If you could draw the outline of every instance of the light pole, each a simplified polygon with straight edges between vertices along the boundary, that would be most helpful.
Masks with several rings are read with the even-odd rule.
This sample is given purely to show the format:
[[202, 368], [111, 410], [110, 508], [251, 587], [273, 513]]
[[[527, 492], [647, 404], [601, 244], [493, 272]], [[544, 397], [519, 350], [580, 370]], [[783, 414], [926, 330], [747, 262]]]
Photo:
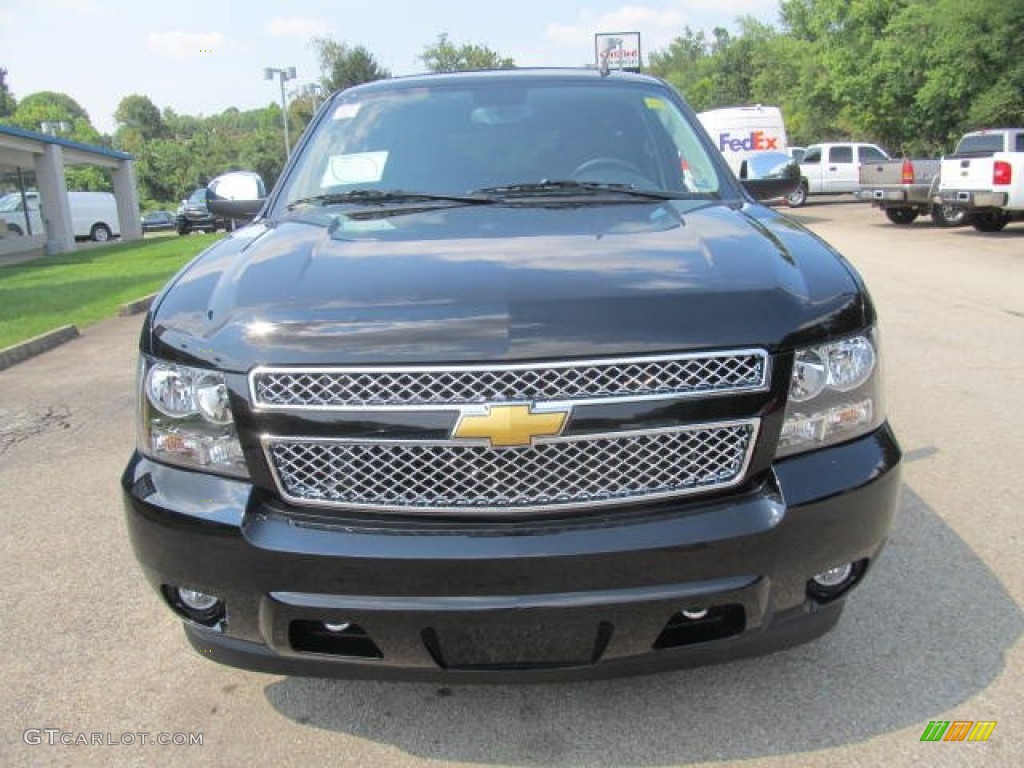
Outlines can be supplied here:
[[289, 80], [296, 79], [296, 68], [293, 66], [286, 68], [264, 68], [264, 76], [265, 80], [273, 80], [275, 75], [279, 76], [280, 84], [282, 114], [284, 129], [284, 137], [286, 152], [286, 158], [290, 158], [290, 146], [288, 120], [287, 108], [284, 83]]
[[319, 105], [320, 98], [324, 95], [323, 87], [318, 83], [308, 83], [303, 85], [300, 92], [303, 96], [310, 99], [312, 103], [314, 111], [314, 113]]
[[65, 121], [44, 121], [40, 124], [41, 132], [53, 136], [57, 136], [58, 132], [62, 132], [67, 133], [70, 129], [70, 124]]

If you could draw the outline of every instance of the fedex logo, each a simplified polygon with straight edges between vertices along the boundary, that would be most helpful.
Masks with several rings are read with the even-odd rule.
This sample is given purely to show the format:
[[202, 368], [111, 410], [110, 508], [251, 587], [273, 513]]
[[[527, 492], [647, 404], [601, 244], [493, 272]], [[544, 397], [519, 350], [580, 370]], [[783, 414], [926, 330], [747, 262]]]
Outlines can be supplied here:
[[736, 152], [744, 150], [749, 151], [756, 151], [773, 149], [777, 150], [778, 137], [768, 137], [761, 131], [753, 131], [745, 138], [731, 138], [731, 134], [727, 132], [721, 133], [719, 137], [719, 145], [720, 151], [724, 152], [727, 148]]

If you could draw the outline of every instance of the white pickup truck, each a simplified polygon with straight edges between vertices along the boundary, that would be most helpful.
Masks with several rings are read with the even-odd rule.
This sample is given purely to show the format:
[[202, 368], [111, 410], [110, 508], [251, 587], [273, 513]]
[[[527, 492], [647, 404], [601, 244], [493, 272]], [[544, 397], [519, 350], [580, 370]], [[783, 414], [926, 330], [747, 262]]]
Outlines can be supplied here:
[[860, 190], [859, 169], [863, 163], [889, 160], [889, 155], [876, 145], [859, 142], [840, 142], [809, 145], [800, 162], [802, 184], [786, 198], [791, 207], [799, 207], [805, 204], [809, 195], [855, 193]]
[[1011, 221], [1024, 219], [1024, 128], [977, 131], [966, 134], [959, 143], [954, 153], [943, 158], [941, 168], [941, 182], [935, 203], [961, 206], [967, 209], [972, 224], [980, 232], [998, 232]]

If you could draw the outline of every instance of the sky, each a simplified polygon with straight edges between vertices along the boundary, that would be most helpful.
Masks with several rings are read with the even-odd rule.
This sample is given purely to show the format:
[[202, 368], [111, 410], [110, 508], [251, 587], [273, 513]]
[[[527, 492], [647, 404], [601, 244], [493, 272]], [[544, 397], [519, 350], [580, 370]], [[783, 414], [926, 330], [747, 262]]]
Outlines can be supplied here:
[[363, 45], [395, 76], [424, 71], [418, 55], [443, 32], [453, 42], [485, 45], [523, 66], [585, 66], [594, 62], [594, 34], [600, 32], [640, 32], [644, 61], [650, 51], [664, 49], [688, 26], [709, 31], [718, 25], [734, 31], [736, 18], [747, 14], [770, 24], [778, 21], [778, 0], [500, 0], [419, 0], [249, 0], [168, 0], [0, 0], [0, 67], [8, 69], [7, 84], [17, 99], [43, 90], [65, 92], [84, 107], [98, 131], [111, 134], [116, 127], [113, 114], [124, 95], [144, 93], [161, 109], [169, 107], [179, 114], [213, 115], [233, 106], [245, 110], [280, 102], [280, 82], [264, 80], [264, 67], [297, 67], [297, 80], [286, 84], [287, 89], [318, 81], [320, 73], [310, 38], [328, 36], [353, 46]]

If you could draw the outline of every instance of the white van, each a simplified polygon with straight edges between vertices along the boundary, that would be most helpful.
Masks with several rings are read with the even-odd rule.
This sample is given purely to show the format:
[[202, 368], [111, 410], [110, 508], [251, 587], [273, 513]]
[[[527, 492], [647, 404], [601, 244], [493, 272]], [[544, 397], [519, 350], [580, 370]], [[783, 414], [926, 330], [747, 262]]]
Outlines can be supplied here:
[[784, 123], [781, 111], [778, 107], [757, 105], [715, 109], [699, 113], [698, 117], [713, 141], [722, 153], [735, 174], [739, 175], [742, 162], [756, 152], [770, 151], [785, 153], [787, 149], [787, 141]]
[[[97, 242], [105, 242], [121, 234], [116, 201], [113, 194], [108, 192], [79, 192], [73, 191], [68, 193], [73, 232], [76, 239], [90, 239]], [[38, 192], [30, 191], [22, 197], [21, 193], [13, 192], [0, 197], [0, 218], [8, 235], [26, 235], [30, 226], [32, 234], [42, 234], [44, 230], [40, 209]]]
[[113, 236], [121, 236], [116, 200], [114, 194], [107, 192], [72, 192], [68, 193], [74, 235], [76, 239], [88, 239], [98, 242], [106, 242]]

